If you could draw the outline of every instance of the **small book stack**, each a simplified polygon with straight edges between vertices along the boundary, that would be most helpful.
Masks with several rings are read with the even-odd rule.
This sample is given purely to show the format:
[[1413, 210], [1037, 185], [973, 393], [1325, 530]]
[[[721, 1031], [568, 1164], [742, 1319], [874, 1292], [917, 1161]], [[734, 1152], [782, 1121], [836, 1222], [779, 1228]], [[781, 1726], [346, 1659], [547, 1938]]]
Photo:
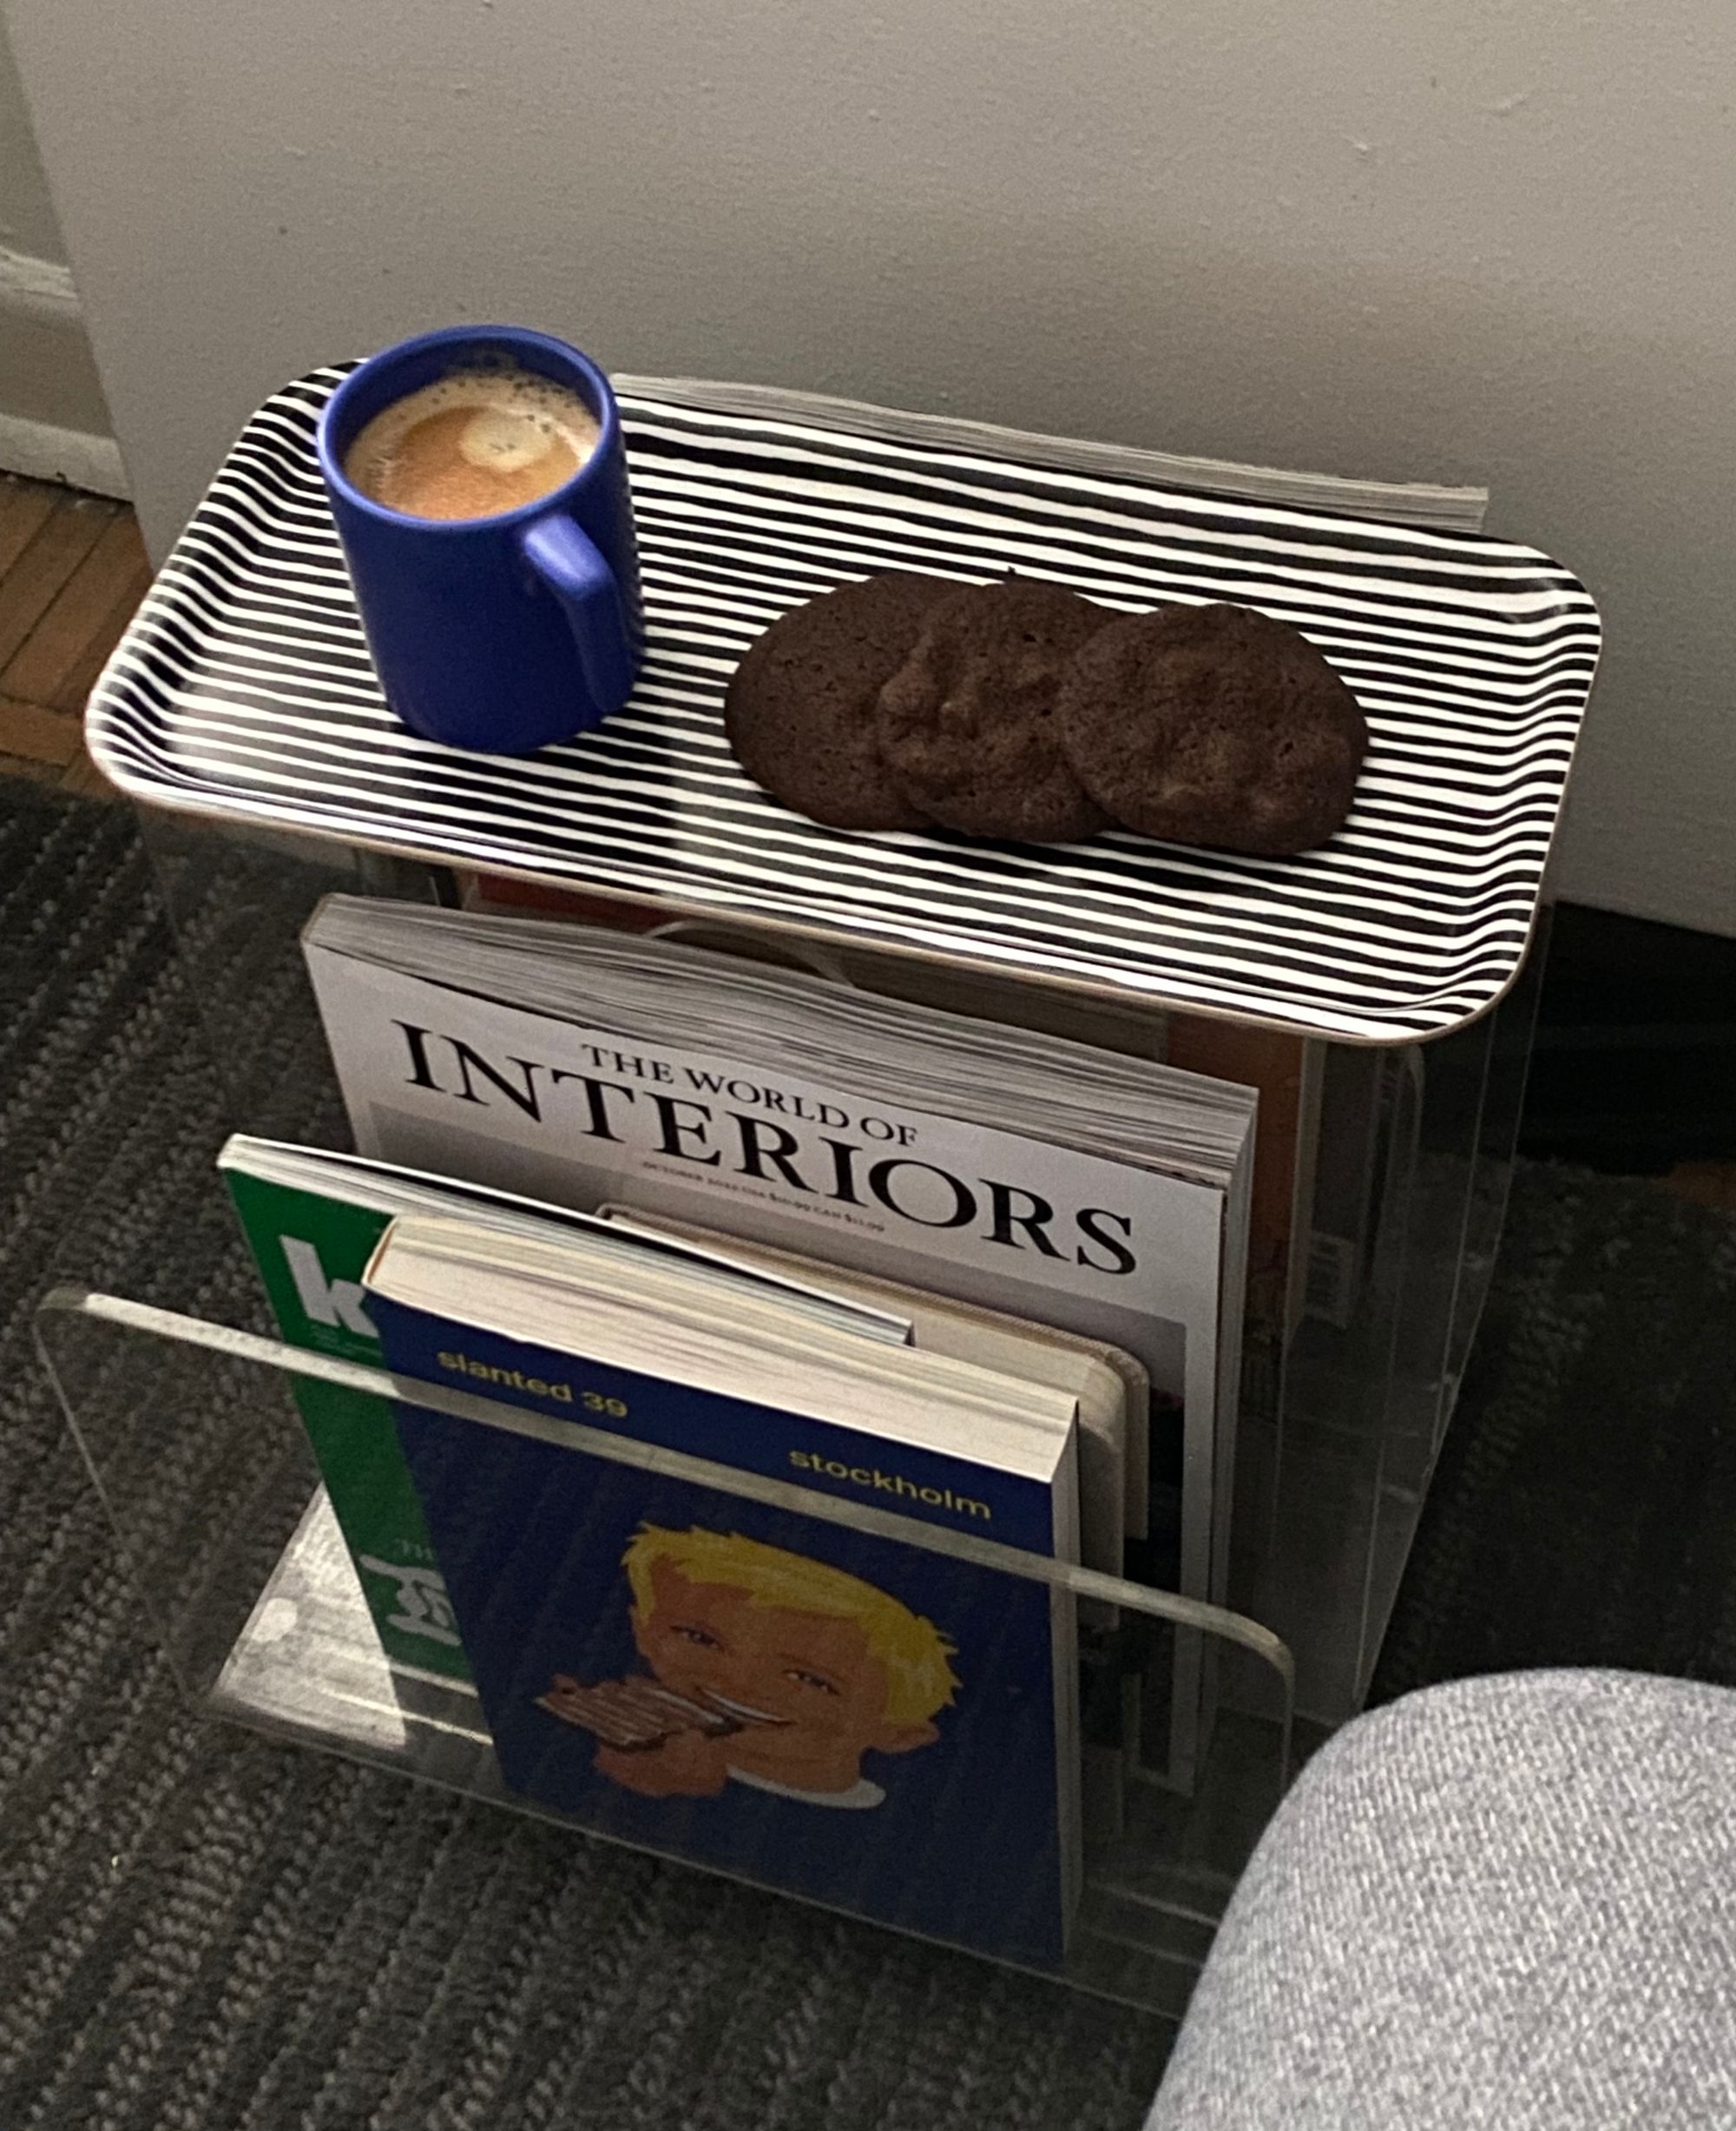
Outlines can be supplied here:
[[1041, 1964], [1062, 1957], [1089, 1841], [1114, 1830], [1132, 1776], [1187, 1787], [1212, 1717], [1207, 1677], [1184, 1635], [1141, 1708], [1123, 1619], [985, 1553], [981, 1542], [1214, 1599], [1226, 1575], [1255, 1095], [1236, 1084], [690, 948], [529, 921], [333, 897], [309, 924], [306, 954], [359, 1152], [349, 1156], [234, 1139], [221, 1160], [287, 1340], [386, 1366], [398, 1381], [391, 1400], [301, 1379], [301, 1412], [388, 1660], [405, 1674], [475, 1687], [508, 1788], [600, 1832], [983, 1951]]

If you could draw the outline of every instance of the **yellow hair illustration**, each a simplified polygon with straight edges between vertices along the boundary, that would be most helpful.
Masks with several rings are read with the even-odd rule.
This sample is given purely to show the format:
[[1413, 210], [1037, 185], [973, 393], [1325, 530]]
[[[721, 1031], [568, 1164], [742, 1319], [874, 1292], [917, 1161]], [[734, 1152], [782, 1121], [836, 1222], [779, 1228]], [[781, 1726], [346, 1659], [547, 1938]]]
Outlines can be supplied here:
[[664, 1561], [692, 1582], [745, 1591], [753, 1605], [854, 1621], [862, 1629], [870, 1654], [884, 1667], [888, 1676], [887, 1718], [898, 1722], [920, 1721], [951, 1702], [960, 1684], [948, 1661], [957, 1649], [935, 1626], [882, 1590], [843, 1570], [756, 1540], [694, 1528], [686, 1531], [641, 1524], [622, 1556], [637, 1608], [648, 1617], [655, 1609], [653, 1568]]

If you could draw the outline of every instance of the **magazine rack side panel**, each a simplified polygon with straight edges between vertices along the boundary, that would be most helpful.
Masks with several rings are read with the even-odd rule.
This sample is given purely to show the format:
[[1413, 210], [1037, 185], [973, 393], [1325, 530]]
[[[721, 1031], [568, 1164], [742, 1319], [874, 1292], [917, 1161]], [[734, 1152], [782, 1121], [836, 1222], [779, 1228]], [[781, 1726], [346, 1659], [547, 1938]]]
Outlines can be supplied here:
[[[1291, 1666], [1282, 1645], [1254, 1622], [950, 1530], [582, 1430], [578, 1444], [674, 1490], [703, 1485], [734, 1498], [736, 1523], [795, 1504], [859, 1545], [907, 1548], [922, 1555], [934, 1620], [980, 1618], [986, 1589], [996, 1612], [1062, 1621], [1084, 1648], [1114, 1647], [1121, 1710], [1138, 1723], [1141, 1687], [1158, 1694], [1174, 1668], [1178, 1637], [1200, 1644], [1227, 1687], [1202, 1784], [1190, 1799], [1136, 1778], [1116, 1787], [1117, 1810], [1103, 1810], [1101, 1709], [1084, 1762], [1082, 1884], [1065, 1948], [1045, 1949], [1050, 1891], [1029, 1837], [1032, 1808], [1016, 1754], [974, 1778], [968, 1825], [984, 1855], [949, 1895], [935, 1859], [863, 1841], [873, 1871], [857, 1881], [816, 1865], [810, 1884], [779, 1857], [699, 1841], [685, 1798], [664, 1818], [634, 1799], [621, 1810], [557, 1809], [491, 1734], [481, 1697], [433, 1667], [387, 1660], [358, 1575], [385, 1578], [398, 1601], [398, 1621], [444, 1652], [457, 1624], [435, 1562], [355, 1562], [339, 1532], [298, 1416], [296, 1394], [336, 1387], [378, 1399], [391, 1379], [235, 1330], [80, 1291], [58, 1291], [43, 1308], [40, 1345], [147, 1615], [189, 1697], [218, 1716], [608, 1838], [845, 1911], [1161, 2013], [1179, 2015], [1223, 1902], [1287, 1779], [1291, 1756]], [[522, 1411], [427, 1384], [416, 1401], [519, 1436], [551, 1426]], [[865, 1750], [864, 1783], [884, 1794], [918, 1763]], [[963, 1633], [952, 1659], [960, 1678], [969, 1667]], [[929, 1749], [938, 1769], [950, 1715]], [[619, 1593], [621, 1634], [631, 1621], [626, 1583]], [[812, 1854], [836, 1857], [831, 1836]]]

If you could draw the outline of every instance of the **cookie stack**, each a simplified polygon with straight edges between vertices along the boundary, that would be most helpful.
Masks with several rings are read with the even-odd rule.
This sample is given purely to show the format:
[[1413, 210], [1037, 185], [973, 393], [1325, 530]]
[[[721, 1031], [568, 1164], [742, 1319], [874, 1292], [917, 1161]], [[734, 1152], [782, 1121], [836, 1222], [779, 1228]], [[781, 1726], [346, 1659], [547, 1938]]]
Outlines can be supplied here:
[[1113, 824], [1172, 841], [1271, 856], [1299, 852], [1325, 842], [1347, 819], [1369, 736], [1355, 698], [1317, 650], [1296, 629], [1251, 608], [1221, 604], [1120, 615], [1053, 583], [1019, 577], [984, 585], [895, 572], [840, 587], [788, 612], [753, 645], [726, 694], [726, 729], [740, 763], [769, 793], [812, 820], [843, 829], [945, 829], [972, 837], [1073, 843]]

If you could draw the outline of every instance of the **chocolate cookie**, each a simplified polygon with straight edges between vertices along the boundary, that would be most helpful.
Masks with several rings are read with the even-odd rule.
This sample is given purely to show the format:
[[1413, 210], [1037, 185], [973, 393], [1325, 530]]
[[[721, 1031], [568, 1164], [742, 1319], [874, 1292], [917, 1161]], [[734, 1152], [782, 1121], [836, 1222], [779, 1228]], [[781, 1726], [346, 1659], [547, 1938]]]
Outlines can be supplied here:
[[963, 833], [1030, 841], [1076, 841], [1104, 825], [1104, 816], [1085, 793], [1063, 750], [1054, 713], [1062, 676], [1075, 651], [1110, 618], [1106, 610], [1055, 584], [1015, 579], [956, 592], [932, 609], [908, 658], [880, 691], [878, 725], [881, 753], [905, 799], [936, 822]]
[[1299, 853], [1325, 842], [1346, 819], [1369, 737], [1356, 699], [1318, 652], [1296, 629], [1251, 608], [1215, 603], [1118, 618], [1094, 635], [1072, 662], [1061, 692], [1057, 720], [1070, 759], [1087, 792], [1120, 822], [1143, 833], [1179, 842], [1265, 855]]
[[729, 682], [724, 704], [726, 732], [741, 766], [768, 792], [805, 816], [832, 826], [857, 830], [929, 827], [929, 819], [903, 793], [880, 758], [876, 732], [876, 704], [881, 686], [906, 658], [928, 611], [957, 589], [956, 582], [911, 573], [887, 573], [825, 593], [786, 613], [753, 644]]

